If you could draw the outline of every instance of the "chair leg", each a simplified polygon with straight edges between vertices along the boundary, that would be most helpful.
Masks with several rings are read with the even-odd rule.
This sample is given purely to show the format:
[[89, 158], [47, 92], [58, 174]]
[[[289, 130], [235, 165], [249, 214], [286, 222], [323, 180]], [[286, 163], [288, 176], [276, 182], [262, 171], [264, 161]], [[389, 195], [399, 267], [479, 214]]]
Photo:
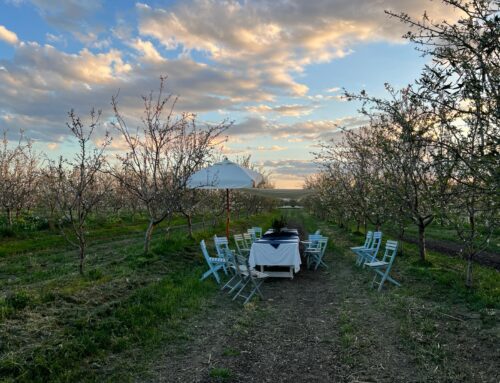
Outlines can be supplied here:
[[240, 297], [240, 295], [248, 284], [249, 283], [249, 279], [247, 277], [246, 281], [242, 281], [242, 286], [234, 296], [232, 300], [235, 300], [239, 295]]
[[221, 283], [220, 278], [217, 272], [217, 270], [220, 268], [210, 268], [209, 270], [204, 273], [200, 279], [200, 280], [204, 280], [205, 279], [212, 274], [216, 280], [219, 285]]

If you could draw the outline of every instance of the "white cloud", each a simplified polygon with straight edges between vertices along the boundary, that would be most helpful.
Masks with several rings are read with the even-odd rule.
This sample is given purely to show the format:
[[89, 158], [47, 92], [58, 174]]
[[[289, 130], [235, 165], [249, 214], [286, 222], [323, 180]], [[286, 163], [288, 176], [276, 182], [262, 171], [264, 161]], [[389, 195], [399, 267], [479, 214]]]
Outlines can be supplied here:
[[17, 34], [9, 30], [4, 26], [0, 24], [0, 40], [5, 42], [11, 45], [16, 45], [19, 41]]
[[156, 49], [152, 43], [153, 42], [143, 40], [139, 38], [137, 38], [130, 43], [130, 46], [140, 53], [144, 60], [159, 63], [164, 62], [165, 60]]

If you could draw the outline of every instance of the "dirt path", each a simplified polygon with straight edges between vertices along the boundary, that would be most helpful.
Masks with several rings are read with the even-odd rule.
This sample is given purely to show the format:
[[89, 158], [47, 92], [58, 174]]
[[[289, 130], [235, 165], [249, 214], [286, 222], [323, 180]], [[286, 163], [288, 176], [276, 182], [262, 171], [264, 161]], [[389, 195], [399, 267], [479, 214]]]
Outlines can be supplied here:
[[[455, 331], [460, 334], [456, 350], [433, 351], [436, 344], [454, 343], [455, 337], [444, 330], [450, 325], [449, 318], [437, 317], [429, 326], [436, 326], [444, 332], [421, 329], [428, 319], [426, 315], [412, 310], [423, 305], [420, 301], [403, 302], [394, 287], [380, 295], [369, 288], [369, 276], [354, 267], [348, 257], [339, 255], [339, 248], [347, 247], [337, 237], [337, 245], [327, 255], [328, 270], [314, 271], [303, 270], [292, 280], [269, 280], [262, 286], [266, 300], [253, 302], [243, 308], [240, 302], [232, 302], [227, 294], [220, 292], [198, 318], [185, 324], [189, 331], [188, 340], [174, 346], [166, 346], [152, 367], [150, 375], [137, 377], [137, 381], [186, 382], [373, 382], [437, 382], [441, 381], [496, 382], [499, 376], [494, 362], [500, 355], [495, 346], [498, 335], [476, 343], [474, 329], [469, 330], [468, 325], [451, 320]], [[475, 352], [474, 360], [470, 361], [466, 356], [468, 352]]]

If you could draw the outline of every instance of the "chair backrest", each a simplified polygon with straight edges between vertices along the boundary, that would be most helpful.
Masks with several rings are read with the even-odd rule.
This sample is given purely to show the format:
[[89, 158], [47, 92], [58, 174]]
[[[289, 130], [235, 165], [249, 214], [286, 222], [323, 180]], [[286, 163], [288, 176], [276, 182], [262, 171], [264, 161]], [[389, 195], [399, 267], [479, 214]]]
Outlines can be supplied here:
[[326, 250], [328, 242], [328, 237], [321, 237], [318, 241], [318, 245], [320, 249], [321, 256], [322, 258]]
[[210, 266], [212, 263], [210, 259], [210, 257], [207, 250], [206, 245], [204, 240], [201, 240], [200, 242], [200, 246], [204, 257], [206, 261]]
[[252, 236], [248, 233], [243, 233], [243, 237], [247, 248], [250, 248], [253, 242], [254, 242]]
[[381, 244], [382, 240], [382, 232], [377, 231], [379, 232], [373, 232], [373, 238], [371, 243], [370, 250], [377, 252]]
[[372, 231], [368, 231], [366, 234], [365, 242], [363, 246], [363, 247], [368, 248], [370, 247], [373, 237], [373, 233]]
[[229, 250], [229, 245], [227, 237], [219, 237], [216, 235], [214, 235], [214, 243], [215, 247], [218, 257], [223, 258], [227, 260], [225, 251], [226, 249], [230, 251], [231, 252], [230, 248]]
[[321, 231], [319, 228], [318, 230], [316, 230], [314, 234], [317, 235], [318, 235], [322, 232]]
[[386, 242], [384, 255], [382, 261], [387, 263], [392, 264], [397, 253], [398, 243], [397, 241], [389, 240]]
[[263, 231], [261, 227], [252, 227], [253, 231], [254, 230], [256, 238], [259, 239], [263, 238], [262, 237], [262, 233]]
[[252, 228], [247, 230], [247, 234], [249, 234], [251, 238], [252, 243], [256, 241], [257, 239], [255, 230]]
[[310, 234], [308, 237], [308, 239], [310, 243], [309, 247], [312, 248], [316, 248], [319, 246], [319, 242], [318, 241], [324, 237], [318, 234]]
[[242, 234], [235, 234], [234, 237], [235, 244], [236, 244], [237, 251], [240, 255], [242, 252], [242, 250], [247, 249], [247, 247], [244, 239]]

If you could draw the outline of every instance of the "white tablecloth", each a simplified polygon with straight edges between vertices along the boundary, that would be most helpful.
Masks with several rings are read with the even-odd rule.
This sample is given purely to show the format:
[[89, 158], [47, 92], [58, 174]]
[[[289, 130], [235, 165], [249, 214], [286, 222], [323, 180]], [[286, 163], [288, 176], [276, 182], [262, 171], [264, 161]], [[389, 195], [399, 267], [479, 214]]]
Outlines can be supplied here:
[[269, 243], [261, 242], [256, 242], [252, 244], [249, 257], [249, 263], [251, 267], [255, 267], [256, 265], [269, 266], [293, 266], [295, 271], [296, 272], [300, 271], [301, 262], [299, 248], [299, 237], [295, 238], [297, 239], [273, 241], [273, 243], [279, 242], [279, 246], [276, 248]]

